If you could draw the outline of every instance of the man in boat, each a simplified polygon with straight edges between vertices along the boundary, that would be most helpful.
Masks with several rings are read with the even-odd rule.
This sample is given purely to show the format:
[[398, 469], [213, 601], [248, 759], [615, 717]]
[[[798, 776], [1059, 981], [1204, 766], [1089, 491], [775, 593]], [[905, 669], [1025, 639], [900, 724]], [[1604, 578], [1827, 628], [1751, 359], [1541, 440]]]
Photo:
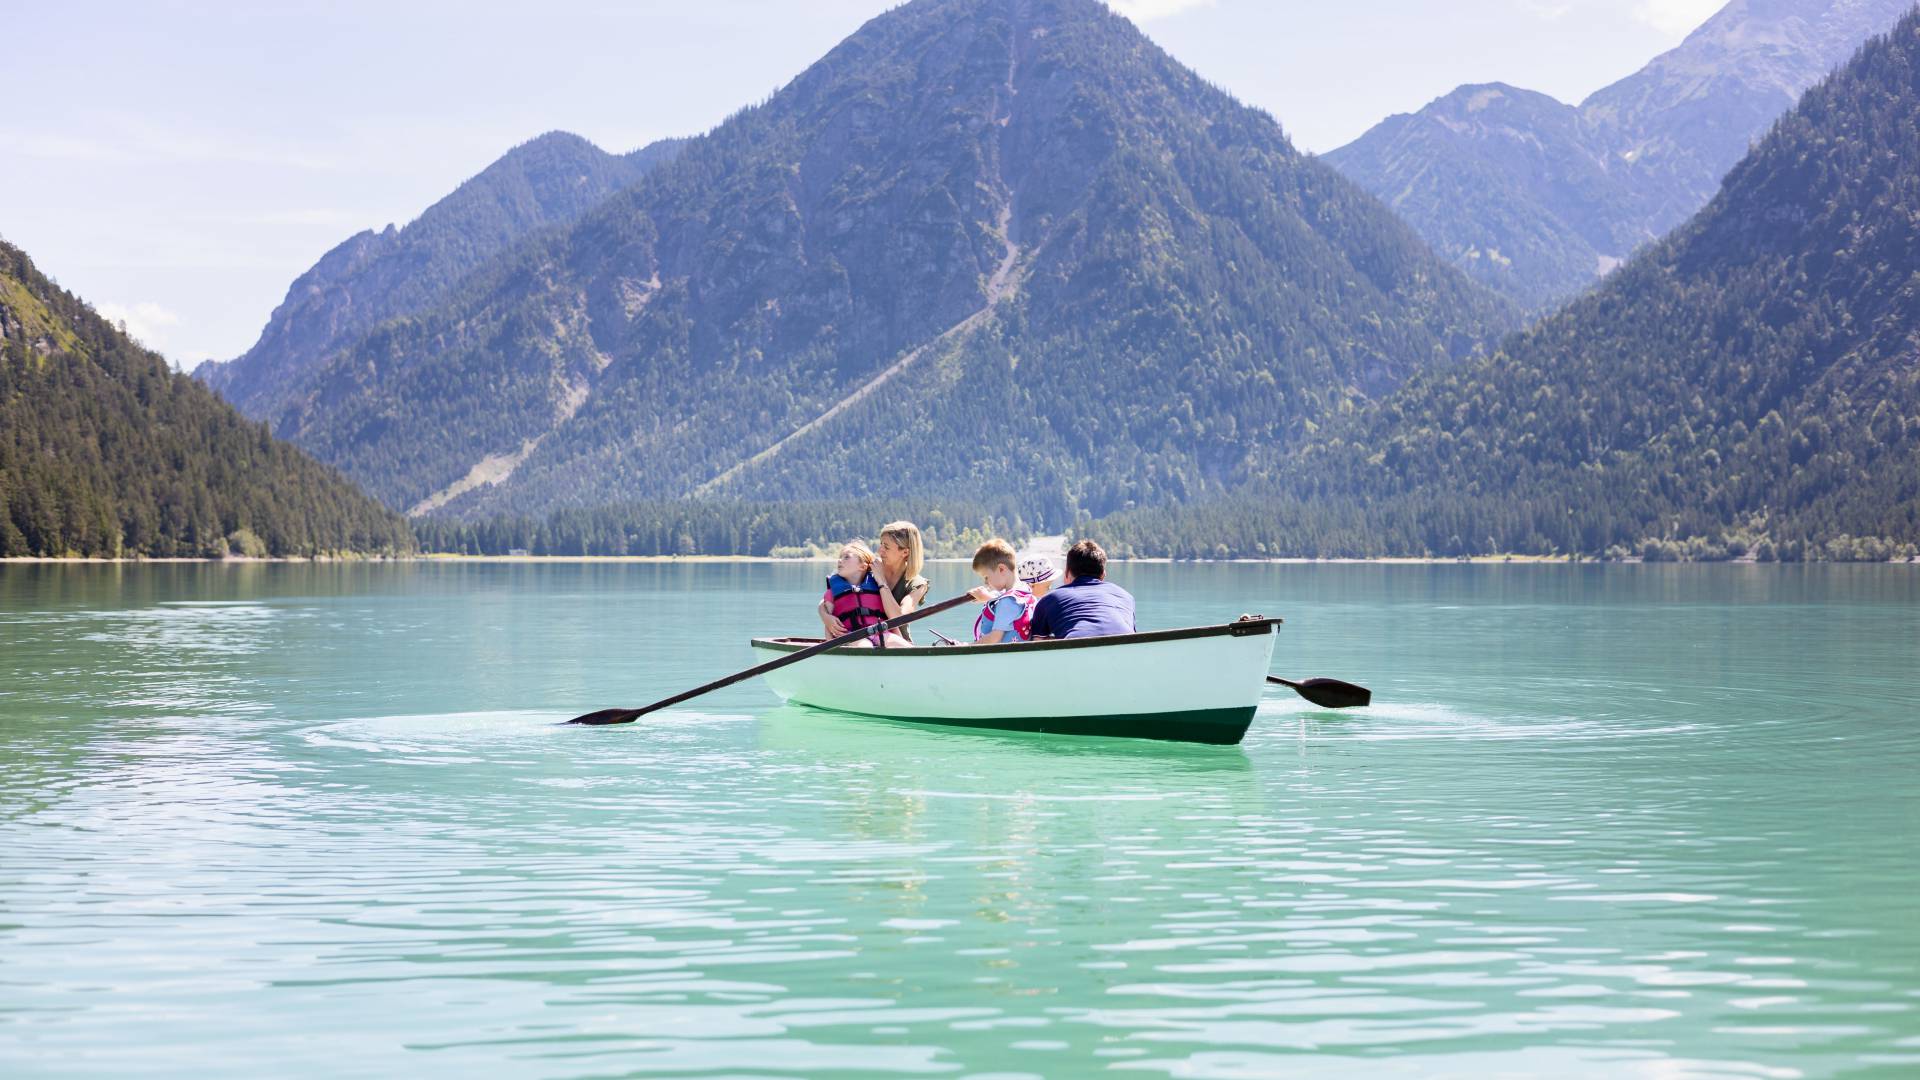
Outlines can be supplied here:
[[1096, 542], [1083, 538], [1067, 552], [1064, 584], [1048, 593], [1035, 607], [1029, 628], [1031, 639], [1053, 638], [1057, 639], [1095, 637], [1136, 632], [1134, 597], [1124, 589], [1105, 580], [1107, 555]]

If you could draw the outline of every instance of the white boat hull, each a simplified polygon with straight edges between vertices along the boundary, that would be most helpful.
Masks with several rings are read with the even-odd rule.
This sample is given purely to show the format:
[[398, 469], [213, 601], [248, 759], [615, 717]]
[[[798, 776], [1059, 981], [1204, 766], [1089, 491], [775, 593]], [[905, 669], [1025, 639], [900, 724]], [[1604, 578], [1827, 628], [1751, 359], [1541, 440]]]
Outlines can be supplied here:
[[[769, 686], [786, 701], [837, 711], [923, 723], [1049, 733], [1235, 744], [1244, 736], [1264, 689], [1279, 620], [1257, 620], [1218, 626], [1090, 639], [991, 646], [833, 650], [764, 674]], [[814, 644], [815, 639], [754, 639], [753, 646], [764, 660]]]

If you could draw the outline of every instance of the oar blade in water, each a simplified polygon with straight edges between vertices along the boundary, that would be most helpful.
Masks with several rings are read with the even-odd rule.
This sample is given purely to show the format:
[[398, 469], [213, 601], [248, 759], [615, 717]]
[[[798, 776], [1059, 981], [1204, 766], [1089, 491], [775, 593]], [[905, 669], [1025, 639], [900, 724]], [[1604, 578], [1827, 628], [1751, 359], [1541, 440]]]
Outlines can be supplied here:
[[1335, 679], [1317, 678], [1297, 682], [1270, 675], [1268, 681], [1291, 688], [1310, 702], [1323, 708], [1335, 709], [1367, 707], [1371, 700], [1371, 692], [1367, 688]]
[[575, 717], [565, 724], [589, 725], [598, 726], [628, 723], [634, 721], [641, 714], [641, 710], [629, 709], [605, 709]]

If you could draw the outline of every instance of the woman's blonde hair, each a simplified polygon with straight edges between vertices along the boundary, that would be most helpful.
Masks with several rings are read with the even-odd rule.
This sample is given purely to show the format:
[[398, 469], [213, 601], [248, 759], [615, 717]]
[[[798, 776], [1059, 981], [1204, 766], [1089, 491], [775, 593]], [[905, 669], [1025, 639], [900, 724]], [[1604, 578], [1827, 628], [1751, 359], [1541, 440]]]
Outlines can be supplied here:
[[924, 565], [924, 548], [920, 530], [913, 523], [906, 521], [895, 521], [882, 526], [879, 536], [884, 540], [891, 540], [907, 551], [907, 560], [904, 569], [905, 580], [910, 580], [919, 577]]
[[843, 558], [849, 553], [853, 554], [870, 569], [876, 558], [875, 553], [859, 540], [853, 540], [843, 545], [839, 552], [839, 557]]

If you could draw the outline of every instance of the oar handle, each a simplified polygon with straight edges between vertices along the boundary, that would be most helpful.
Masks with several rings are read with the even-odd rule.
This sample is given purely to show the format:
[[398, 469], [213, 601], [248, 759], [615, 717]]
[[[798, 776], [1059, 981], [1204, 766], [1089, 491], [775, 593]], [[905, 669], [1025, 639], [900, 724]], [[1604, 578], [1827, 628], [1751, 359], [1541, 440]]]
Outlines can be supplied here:
[[830, 639], [633, 710], [607, 710], [578, 717], [568, 722], [595, 725], [629, 723], [647, 714], [795, 663], [821, 653], [846, 646], [868, 636], [883, 636], [887, 631], [945, 611], [972, 600], [970, 593], [946, 601], [877, 623], [861, 630]]

